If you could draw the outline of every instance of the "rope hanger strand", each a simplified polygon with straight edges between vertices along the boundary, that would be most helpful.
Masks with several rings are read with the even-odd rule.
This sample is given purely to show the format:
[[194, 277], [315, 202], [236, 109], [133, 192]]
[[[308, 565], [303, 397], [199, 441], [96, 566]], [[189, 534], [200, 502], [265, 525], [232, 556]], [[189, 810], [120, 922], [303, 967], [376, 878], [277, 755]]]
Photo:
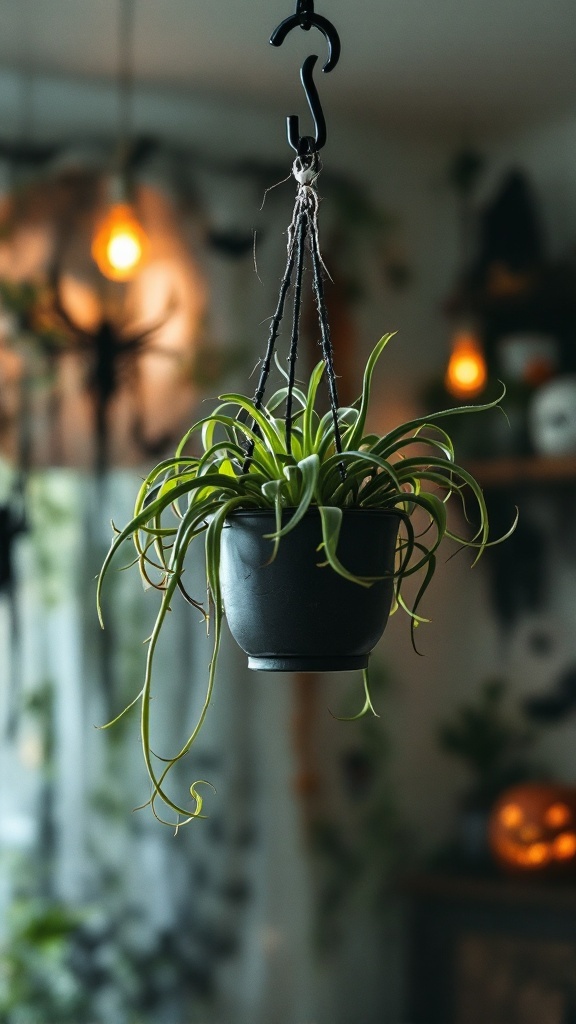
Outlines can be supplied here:
[[[298, 184], [292, 219], [288, 231], [286, 267], [281, 282], [277, 307], [271, 322], [267, 346], [253, 402], [257, 410], [261, 408], [290, 288], [295, 274], [291, 336], [288, 360], [289, 366], [285, 421], [287, 452], [292, 455], [293, 400], [301, 316], [305, 253], [307, 247], [310, 255], [312, 272], [312, 287], [320, 331], [320, 341], [326, 372], [336, 451], [342, 453], [341, 431], [338, 418], [339, 400], [330, 330], [324, 292], [323, 273], [324, 268], [319, 241], [318, 219], [319, 199], [315, 186], [321, 167], [318, 151], [326, 142], [326, 127], [317, 91], [312, 78], [312, 70], [318, 58], [312, 54], [304, 63], [301, 74], [302, 80], [316, 129], [316, 136], [299, 137], [298, 117], [288, 117], [288, 140], [298, 154], [293, 164], [292, 172]], [[335, 27], [324, 18], [315, 14], [313, 0], [298, 0], [296, 13], [279, 25], [269, 41], [278, 47], [294, 27], [318, 27], [328, 39], [330, 49], [329, 58], [323, 69], [328, 72], [336, 65], [340, 52], [340, 42]], [[247, 454], [243, 469], [248, 472], [254, 449], [254, 441], [246, 446]], [[340, 474], [345, 479], [345, 468], [341, 463]]]

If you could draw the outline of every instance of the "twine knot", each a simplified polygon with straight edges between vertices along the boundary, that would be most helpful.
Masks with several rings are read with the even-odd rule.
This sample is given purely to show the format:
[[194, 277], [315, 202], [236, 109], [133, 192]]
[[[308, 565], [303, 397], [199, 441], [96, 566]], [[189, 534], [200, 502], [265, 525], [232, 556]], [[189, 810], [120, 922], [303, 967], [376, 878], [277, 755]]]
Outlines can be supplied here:
[[313, 184], [319, 175], [321, 168], [321, 164], [317, 153], [314, 153], [303, 156], [299, 156], [293, 161], [292, 172], [299, 185], [304, 186]]

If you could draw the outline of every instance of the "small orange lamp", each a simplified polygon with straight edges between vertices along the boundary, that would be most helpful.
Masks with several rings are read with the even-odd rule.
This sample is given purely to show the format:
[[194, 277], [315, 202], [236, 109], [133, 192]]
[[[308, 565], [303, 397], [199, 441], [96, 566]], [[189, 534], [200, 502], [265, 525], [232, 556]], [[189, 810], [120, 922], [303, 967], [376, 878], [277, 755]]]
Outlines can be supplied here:
[[147, 253], [148, 239], [130, 202], [126, 166], [132, 132], [134, 13], [134, 0], [118, 0], [119, 62], [118, 77], [120, 106], [118, 171], [108, 179], [108, 211], [97, 225], [91, 248], [92, 255], [101, 273], [110, 280], [124, 282], [131, 280], [141, 267]]
[[487, 380], [487, 368], [481, 345], [475, 334], [470, 329], [461, 329], [454, 336], [452, 351], [445, 376], [445, 387], [454, 397], [465, 399], [472, 398], [478, 395], [484, 388]]
[[140, 268], [145, 258], [148, 247], [148, 239], [131, 205], [126, 202], [115, 202], [110, 206], [106, 215], [97, 227], [92, 244], [92, 255], [101, 273], [111, 280], [124, 282], [133, 278]]

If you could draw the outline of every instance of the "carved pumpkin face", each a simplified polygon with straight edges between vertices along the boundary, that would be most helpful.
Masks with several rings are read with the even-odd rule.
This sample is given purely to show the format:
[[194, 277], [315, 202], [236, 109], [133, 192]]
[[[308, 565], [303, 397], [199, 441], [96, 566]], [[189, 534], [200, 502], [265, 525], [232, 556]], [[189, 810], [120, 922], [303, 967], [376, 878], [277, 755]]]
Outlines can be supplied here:
[[492, 852], [499, 864], [509, 871], [540, 874], [576, 871], [576, 788], [548, 784], [530, 783], [511, 788], [500, 797], [491, 814], [489, 829], [489, 839]]

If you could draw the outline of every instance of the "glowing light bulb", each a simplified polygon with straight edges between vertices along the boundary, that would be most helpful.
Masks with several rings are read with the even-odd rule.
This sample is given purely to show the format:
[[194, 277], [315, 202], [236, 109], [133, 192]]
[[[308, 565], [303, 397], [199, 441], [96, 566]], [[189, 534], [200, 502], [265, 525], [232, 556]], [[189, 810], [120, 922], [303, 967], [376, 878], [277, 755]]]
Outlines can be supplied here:
[[112, 206], [97, 230], [92, 243], [92, 255], [102, 274], [111, 280], [122, 281], [130, 280], [138, 270], [145, 258], [148, 240], [146, 235], [130, 206], [124, 203], [119, 203]]
[[475, 336], [469, 331], [459, 331], [454, 338], [453, 347], [445, 377], [445, 385], [448, 391], [457, 398], [470, 398], [479, 394], [483, 389], [487, 380], [487, 369], [483, 353], [480, 344]]

